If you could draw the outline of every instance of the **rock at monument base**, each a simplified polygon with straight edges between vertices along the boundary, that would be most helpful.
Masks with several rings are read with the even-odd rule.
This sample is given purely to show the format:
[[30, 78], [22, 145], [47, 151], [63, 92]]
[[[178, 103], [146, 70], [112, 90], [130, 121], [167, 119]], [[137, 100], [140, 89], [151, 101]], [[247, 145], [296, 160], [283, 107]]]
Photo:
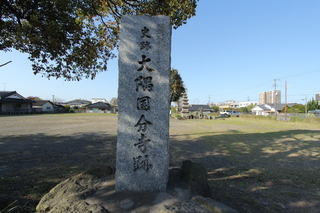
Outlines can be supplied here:
[[187, 161], [183, 161], [182, 170], [182, 174], [181, 179], [185, 181], [189, 190], [191, 194], [204, 196], [205, 197], [209, 197], [210, 195], [210, 188], [207, 181], [207, 172], [205, 168], [200, 164], [194, 163], [189, 160], [185, 160]]
[[176, 203], [165, 210], [162, 210], [161, 213], [213, 213], [237, 213], [238, 211], [225, 205], [222, 203], [213, 200], [209, 198], [205, 198], [201, 196], [195, 196], [189, 200], [182, 202]]
[[95, 205], [89, 205], [83, 200], [88, 196], [95, 193], [98, 187], [102, 182], [101, 178], [110, 175], [114, 173], [114, 169], [110, 166], [100, 169], [93, 169], [70, 178], [60, 183], [52, 189], [42, 198], [36, 208], [36, 213], [54, 213], [63, 213], [67, 212], [70, 213], [87, 212], [98, 213], [108, 212], [103, 206]]
[[[233, 213], [237, 211], [230, 208], [221, 203], [215, 201], [209, 198], [190, 193], [189, 190], [193, 190], [196, 186], [192, 179], [206, 176], [206, 170], [199, 164], [195, 164], [189, 161], [183, 163], [183, 167], [170, 169], [168, 186], [166, 192], [148, 192], [144, 191], [136, 192], [131, 191], [121, 192], [115, 190], [114, 168], [110, 167], [105, 167], [91, 170], [67, 179], [59, 184], [41, 199], [36, 209], [37, 213], [80, 213], [84, 212], [99, 213], [105, 213], [109, 212], [118, 213], [177, 213], [187, 213], [194, 212], [207, 213], [214, 212]], [[206, 185], [201, 178], [203, 186], [197, 186], [204, 189]], [[193, 191], [193, 193], [199, 192], [202, 193], [201, 191]], [[195, 181], [198, 185], [200, 181]], [[186, 170], [183, 173], [183, 168]]]

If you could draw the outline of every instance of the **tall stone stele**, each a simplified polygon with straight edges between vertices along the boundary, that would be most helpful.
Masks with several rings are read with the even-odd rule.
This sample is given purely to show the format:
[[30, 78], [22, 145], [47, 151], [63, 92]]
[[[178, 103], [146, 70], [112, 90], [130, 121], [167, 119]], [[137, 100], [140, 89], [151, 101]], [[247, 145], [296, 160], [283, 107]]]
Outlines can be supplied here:
[[123, 16], [121, 20], [120, 29], [119, 64], [119, 77], [118, 100], [119, 113], [118, 118], [118, 132], [116, 166], [116, 191], [165, 191], [168, 179], [169, 165], [169, 129], [170, 89], [171, 47], [171, 27], [170, 18], [166, 16]]

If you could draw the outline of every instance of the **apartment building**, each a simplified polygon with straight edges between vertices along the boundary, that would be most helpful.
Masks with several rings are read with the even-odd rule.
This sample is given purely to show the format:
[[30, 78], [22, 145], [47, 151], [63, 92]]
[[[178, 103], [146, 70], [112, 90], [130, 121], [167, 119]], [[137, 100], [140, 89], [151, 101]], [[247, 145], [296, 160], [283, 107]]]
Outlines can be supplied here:
[[259, 105], [262, 105], [267, 103], [272, 104], [278, 103], [279, 105], [281, 102], [281, 92], [280, 90], [277, 90], [273, 91], [261, 92], [259, 95]]

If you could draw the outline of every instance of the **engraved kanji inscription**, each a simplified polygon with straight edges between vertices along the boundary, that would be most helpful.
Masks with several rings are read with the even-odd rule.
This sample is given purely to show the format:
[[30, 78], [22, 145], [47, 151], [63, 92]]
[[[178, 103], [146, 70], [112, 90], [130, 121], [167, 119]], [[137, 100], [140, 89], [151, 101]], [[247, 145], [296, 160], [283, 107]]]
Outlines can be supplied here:
[[152, 77], [150, 76], [146, 77], [140, 76], [139, 77], [135, 79], [136, 85], [136, 91], [139, 91], [139, 88], [140, 86], [143, 90], [144, 91], [146, 90], [151, 91], [153, 87], [152, 81]]
[[137, 99], [137, 109], [140, 110], [150, 110], [150, 105], [149, 103], [150, 97], [146, 96], [142, 97]]
[[138, 170], [140, 168], [145, 169], [148, 173], [149, 169], [152, 169], [152, 164], [149, 164], [149, 162], [148, 155], [144, 155], [144, 156], [139, 155], [138, 157], [133, 157], [133, 163], [134, 171]]
[[147, 42], [141, 42], [140, 45], [140, 50], [144, 49], [148, 50], [151, 49], [150, 42], [146, 41]]
[[137, 70], [137, 71], [141, 71], [145, 68], [150, 72], [154, 71], [154, 69], [148, 66], [146, 63], [151, 61], [151, 60], [149, 57], [148, 59], [146, 55], [142, 55], [142, 60], [137, 62], [141, 65]]
[[146, 38], [151, 38], [151, 35], [149, 33], [149, 29], [147, 27], [143, 27], [145, 28], [141, 29], [142, 34], [141, 38], [148, 37]]
[[152, 122], [151, 122], [147, 120], [146, 120], [144, 115], [141, 115], [140, 119], [139, 120], [135, 126], [135, 127], [139, 127], [138, 132], [141, 132], [139, 131], [145, 132], [147, 129], [147, 125], [152, 125]]
[[146, 143], [152, 141], [149, 139], [145, 139], [145, 134], [141, 134], [141, 138], [137, 140], [139, 140], [139, 142], [134, 144], [134, 146], [137, 146], [140, 150], [141, 151], [144, 153], [146, 150]]

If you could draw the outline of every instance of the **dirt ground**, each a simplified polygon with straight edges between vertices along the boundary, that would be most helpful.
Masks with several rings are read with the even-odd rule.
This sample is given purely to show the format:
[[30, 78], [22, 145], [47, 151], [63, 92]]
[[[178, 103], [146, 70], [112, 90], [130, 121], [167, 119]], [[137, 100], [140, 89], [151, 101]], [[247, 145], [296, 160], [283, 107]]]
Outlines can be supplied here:
[[[35, 207], [43, 195], [60, 182], [83, 171], [104, 165], [115, 166], [117, 123], [117, 116], [113, 115], [83, 114], [67, 114], [63, 115], [1, 116], [0, 119], [0, 211], [7, 205], [16, 200], [23, 204], [27, 203], [31, 208]], [[270, 182], [274, 187], [266, 193], [262, 193], [263, 188], [249, 191], [241, 190], [241, 185], [246, 184], [251, 181], [258, 182], [269, 182], [258, 175], [251, 179], [246, 176], [233, 179], [234, 173], [246, 170], [231, 159], [221, 155], [204, 140], [195, 140], [192, 135], [198, 131], [194, 123], [171, 119], [170, 128], [170, 167], [180, 167], [183, 160], [188, 159], [201, 164], [207, 168], [210, 179], [218, 181], [210, 181], [212, 198], [224, 203], [241, 212], [320, 212], [320, 193], [319, 188], [313, 189], [313, 194], [304, 193], [304, 188], [297, 187], [293, 190], [289, 189], [296, 187], [291, 183], [281, 183], [277, 184]], [[286, 192], [281, 198], [276, 199], [273, 194], [277, 189]], [[228, 131], [235, 131], [233, 126]], [[318, 161], [313, 163], [319, 167]], [[230, 168], [225, 172], [223, 168]], [[221, 182], [221, 178], [228, 177]], [[297, 204], [291, 206], [292, 201]]]

